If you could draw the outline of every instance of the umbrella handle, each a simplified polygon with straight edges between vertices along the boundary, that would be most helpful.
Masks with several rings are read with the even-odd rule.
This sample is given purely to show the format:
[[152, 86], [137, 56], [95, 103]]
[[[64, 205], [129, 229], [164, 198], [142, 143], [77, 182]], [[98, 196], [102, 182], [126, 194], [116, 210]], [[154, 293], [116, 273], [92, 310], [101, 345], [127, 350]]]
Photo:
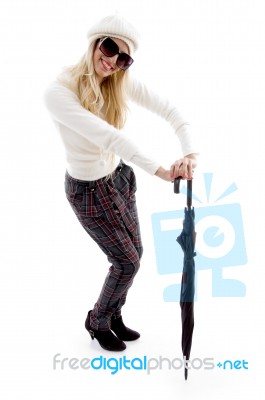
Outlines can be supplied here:
[[[189, 210], [192, 206], [192, 180], [187, 180], [187, 206]], [[174, 193], [179, 194], [180, 192], [180, 180], [183, 178], [180, 176], [174, 180]]]

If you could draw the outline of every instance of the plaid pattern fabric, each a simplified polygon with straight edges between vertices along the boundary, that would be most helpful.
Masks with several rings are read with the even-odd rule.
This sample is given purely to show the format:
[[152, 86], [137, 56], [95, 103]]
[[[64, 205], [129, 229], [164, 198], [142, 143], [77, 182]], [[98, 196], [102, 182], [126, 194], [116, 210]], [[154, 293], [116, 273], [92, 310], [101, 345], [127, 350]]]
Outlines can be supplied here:
[[117, 317], [121, 315], [121, 307], [125, 304], [127, 293], [139, 268], [141, 256], [143, 251], [135, 197], [136, 187], [136, 181], [133, 169], [122, 162], [108, 179], [104, 178], [94, 181], [83, 181], [72, 178], [66, 171], [65, 182], [65, 189], [67, 198], [82, 226], [106, 255], [108, 260], [111, 264], [99, 297], [91, 313], [91, 325], [93, 329], [104, 330], [110, 329], [110, 320], [113, 315]]

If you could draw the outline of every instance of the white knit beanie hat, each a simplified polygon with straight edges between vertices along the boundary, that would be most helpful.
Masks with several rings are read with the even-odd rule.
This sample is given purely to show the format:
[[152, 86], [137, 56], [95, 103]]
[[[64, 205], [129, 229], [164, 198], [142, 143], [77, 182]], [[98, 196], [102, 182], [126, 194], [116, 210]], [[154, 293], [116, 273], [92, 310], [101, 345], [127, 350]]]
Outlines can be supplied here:
[[113, 16], [108, 16], [104, 18], [91, 27], [87, 33], [87, 37], [89, 40], [89, 45], [95, 40], [102, 37], [107, 37], [107, 36], [120, 39], [124, 41], [129, 47], [130, 54], [134, 53], [137, 49], [139, 45], [139, 35], [135, 28], [127, 21], [122, 17], [118, 15], [111, 15]]

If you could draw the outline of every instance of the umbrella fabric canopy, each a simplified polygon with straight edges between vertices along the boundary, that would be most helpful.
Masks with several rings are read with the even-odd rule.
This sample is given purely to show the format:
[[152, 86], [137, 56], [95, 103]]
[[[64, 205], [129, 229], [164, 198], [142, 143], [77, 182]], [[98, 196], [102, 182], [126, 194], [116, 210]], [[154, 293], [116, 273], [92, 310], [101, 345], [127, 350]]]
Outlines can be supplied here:
[[[192, 180], [187, 180], [187, 206], [184, 211], [185, 215], [183, 223], [183, 229], [180, 235], [178, 236], [177, 241], [180, 245], [184, 254], [184, 261], [181, 285], [180, 304], [181, 309], [182, 331], [182, 351], [185, 362], [185, 379], [187, 379], [188, 373], [188, 367], [187, 363], [190, 357], [194, 324], [194, 309], [195, 279], [195, 269], [194, 256], [197, 254], [194, 252], [196, 235], [194, 225], [195, 215], [194, 208], [192, 208]], [[179, 184], [181, 178], [177, 178], [174, 183], [174, 192], [179, 194]]]

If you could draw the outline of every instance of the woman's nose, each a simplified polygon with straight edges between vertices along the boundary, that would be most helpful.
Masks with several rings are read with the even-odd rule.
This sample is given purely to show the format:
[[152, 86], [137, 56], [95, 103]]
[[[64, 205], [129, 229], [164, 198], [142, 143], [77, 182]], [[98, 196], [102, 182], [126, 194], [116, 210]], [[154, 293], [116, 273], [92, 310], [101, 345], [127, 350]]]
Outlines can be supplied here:
[[117, 54], [112, 57], [108, 57], [109, 61], [114, 65], [116, 65], [117, 59], [119, 55]]

